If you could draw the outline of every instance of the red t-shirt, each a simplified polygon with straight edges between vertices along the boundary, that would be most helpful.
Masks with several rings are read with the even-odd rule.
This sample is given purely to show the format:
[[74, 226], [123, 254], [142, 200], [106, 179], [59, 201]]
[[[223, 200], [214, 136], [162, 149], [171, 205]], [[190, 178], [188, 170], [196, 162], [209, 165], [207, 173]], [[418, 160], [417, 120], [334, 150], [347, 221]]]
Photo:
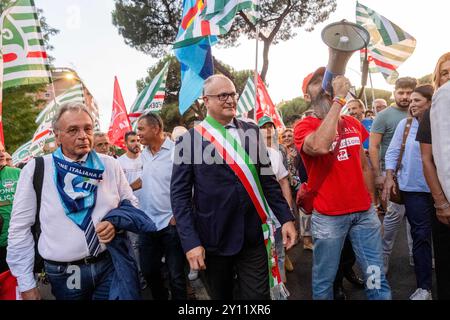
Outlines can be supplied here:
[[[343, 116], [344, 123], [342, 133], [340, 148], [335, 160], [332, 163], [332, 167], [320, 188], [314, 200], [314, 208], [320, 213], [328, 215], [340, 215], [369, 210], [371, 203], [370, 195], [366, 186], [362, 170], [360, 155], [360, 151], [362, 143], [369, 135], [366, 129], [355, 118], [348, 116]], [[306, 117], [295, 126], [294, 132], [294, 136], [296, 147], [301, 151], [301, 155], [307, 171], [309, 184], [319, 172], [323, 172], [330, 162], [335, 145], [338, 139], [338, 134], [330, 149], [330, 154], [322, 156], [313, 157], [306, 154], [302, 149], [306, 137], [317, 130], [321, 124], [322, 120], [312, 117]]]

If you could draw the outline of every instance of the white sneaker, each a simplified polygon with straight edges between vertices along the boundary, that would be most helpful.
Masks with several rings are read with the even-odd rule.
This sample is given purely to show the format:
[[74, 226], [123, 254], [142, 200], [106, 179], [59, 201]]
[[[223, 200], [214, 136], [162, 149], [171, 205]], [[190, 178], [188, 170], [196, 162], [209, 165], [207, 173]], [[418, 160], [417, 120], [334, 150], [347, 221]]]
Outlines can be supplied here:
[[198, 270], [193, 270], [191, 269], [188, 275], [188, 279], [191, 281], [196, 280], [198, 277]]
[[432, 300], [432, 296], [431, 291], [420, 288], [419, 288], [410, 296], [409, 300]]

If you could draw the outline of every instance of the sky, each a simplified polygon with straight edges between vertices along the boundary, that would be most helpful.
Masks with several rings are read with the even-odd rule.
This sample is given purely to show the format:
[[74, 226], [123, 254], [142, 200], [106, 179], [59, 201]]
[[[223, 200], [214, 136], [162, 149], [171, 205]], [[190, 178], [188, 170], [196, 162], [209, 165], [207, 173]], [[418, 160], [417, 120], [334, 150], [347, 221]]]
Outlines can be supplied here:
[[[51, 43], [55, 48], [50, 54], [56, 58], [54, 63], [55, 67], [69, 67], [75, 69], [99, 104], [101, 128], [107, 130], [111, 114], [114, 76], [117, 76], [127, 108], [129, 109], [137, 96], [136, 80], [146, 77], [148, 68], [157, 63], [157, 59], [127, 46], [112, 23], [111, 13], [114, 8], [114, 0], [35, 0], [36, 6], [43, 9], [48, 23], [53, 27], [60, 30], [59, 34], [52, 37]], [[450, 10], [450, 0], [429, 0], [425, 2], [405, 0], [361, 0], [360, 2], [388, 18], [417, 39], [416, 51], [398, 70], [401, 76], [421, 77], [432, 72], [439, 56], [450, 51], [450, 41], [448, 41], [448, 14]], [[328, 50], [320, 35], [323, 28], [330, 23], [345, 19], [355, 22], [355, 0], [337, 0], [337, 10], [329, 16], [328, 20], [315, 26], [314, 31], [309, 32], [299, 29], [294, 39], [271, 46], [269, 57], [269, 70], [266, 78], [269, 93], [275, 103], [289, 100], [302, 95], [301, 86], [304, 76], [328, 62]], [[213, 47], [213, 53], [218, 59], [238, 70], [255, 68], [255, 41], [242, 38], [238, 47], [225, 49]], [[361, 83], [359, 69], [359, 54], [355, 53], [347, 65], [346, 76], [357, 86]], [[392, 91], [392, 86], [388, 85], [380, 74], [373, 74], [373, 87]], [[262, 61], [262, 52], [258, 61]]]

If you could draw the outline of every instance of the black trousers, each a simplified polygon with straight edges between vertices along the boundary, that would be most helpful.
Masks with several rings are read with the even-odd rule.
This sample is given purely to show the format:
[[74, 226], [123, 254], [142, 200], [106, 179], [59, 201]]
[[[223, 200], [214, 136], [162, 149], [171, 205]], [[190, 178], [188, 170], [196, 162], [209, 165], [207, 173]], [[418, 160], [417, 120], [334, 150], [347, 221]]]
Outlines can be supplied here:
[[435, 262], [435, 268], [437, 287], [437, 295], [439, 300], [450, 300], [450, 227], [441, 223], [436, 217], [435, 212], [432, 215], [432, 232], [434, 252]]
[[350, 241], [348, 237], [345, 240], [343, 248], [341, 254], [341, 258], [338, 270], [335, 278], [334, 285], [335, 287], [341, 285], [342, 285], [344, 274], [351, 272], [352, 268], [356, 261], [356, 258]]
[[7, 248], [6, 246], [0, 246], [0, 273], [4, 273], [3, 272], [8, 270], [9, 268], [9, 267], [6, 262]]
[[206, 253], [206, 268], [205, 273], [207, 290], [212, 300], [231, 300], [235, 299], [244, 300], [266, 300], [270, 299], [269, 279], [267, 255], [264, 242], [254, 247], [244, 245], [243, 249], [236, 255], [232, 256], [223, 256], [213, 255]]

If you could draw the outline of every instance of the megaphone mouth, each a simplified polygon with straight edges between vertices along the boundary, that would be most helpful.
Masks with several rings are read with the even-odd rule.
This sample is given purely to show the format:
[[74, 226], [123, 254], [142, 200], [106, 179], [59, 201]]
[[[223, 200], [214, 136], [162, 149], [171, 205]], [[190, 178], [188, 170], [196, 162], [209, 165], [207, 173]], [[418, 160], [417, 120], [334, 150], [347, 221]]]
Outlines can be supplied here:
[[322, 31], [322, 38], [326, 45], [331, 48], [336, 50], [348, 52], [352, 52], [366, 47], [370, 40], [370, 36], [367, 30], [361, 26], [344, 20], [339, 22], [338, 22], [327, 25]]

